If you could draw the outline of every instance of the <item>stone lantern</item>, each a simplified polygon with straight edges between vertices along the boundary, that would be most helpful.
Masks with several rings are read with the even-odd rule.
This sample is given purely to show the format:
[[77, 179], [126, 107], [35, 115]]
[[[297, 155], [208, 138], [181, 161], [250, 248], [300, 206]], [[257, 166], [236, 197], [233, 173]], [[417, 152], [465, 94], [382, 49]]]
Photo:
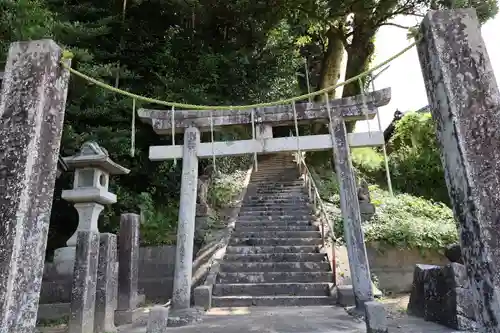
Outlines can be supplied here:
[[98, 218], [103, 209], [105, 204], [112, 204], [117, 202], [116, 195], [108, 191], [110, 175], [116, 175], [127, 174], [131, 171], [114, 162], [110, 159], [107, 151], [94, 142], [87, 142], [82, 145], [80, 152], [73, 156], [64, 158], [64, 160], [69, 170], [74, 170], [74, 176], [73, 189], [62, 191], [62, 198], [73, 203], [78, 213], [79, 218], [77, 230], [66, 242], [67, 247], [60, 248], [55, 251], [54, 258], [54, 263], [59, 274], [72, 274], [74, 262], [77, 237], [77, 232], [81, 230], [88, 230], [98, 231]]

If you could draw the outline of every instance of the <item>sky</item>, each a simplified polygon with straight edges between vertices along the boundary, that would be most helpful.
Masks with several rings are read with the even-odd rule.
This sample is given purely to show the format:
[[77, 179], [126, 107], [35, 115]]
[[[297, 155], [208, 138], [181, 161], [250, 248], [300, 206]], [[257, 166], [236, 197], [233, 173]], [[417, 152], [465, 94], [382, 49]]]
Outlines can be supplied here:
[[[427, 97], [416, 49], [413, 48], [406, 53], [392, 62], [389, 68], [376, 79], [375, 86], [376, 90], [388, 87], [392, 88], [392, 95], [391, 102], [386, 106], [379, 108], [382, 130], [386, 128], [392, 120], [396, 109], [403, 111], [415, 111], [428, 104]], [[400, 51], [412, 42], [406, 38], [406, 30], [391, 26], [383, 26], [376, 36], [376, 52], [373, 65], [379, 64]], [[482, 25], [482, 34], [497, 80], [500, 86], [500, 43], [498, 43], [498, 34], [500, 30], [500, 14], [495, 18]], [[373, 131], [378, 130], [378, 122], [376, 118], [369, 122], [369, 127], [366, 121], [357, 122], [355, 132], [365, 132], [369, 129]], [[411, 17], [398, 17], [392, 22], [407, 26], [412, 26], [419, 21], [419, 18]]]

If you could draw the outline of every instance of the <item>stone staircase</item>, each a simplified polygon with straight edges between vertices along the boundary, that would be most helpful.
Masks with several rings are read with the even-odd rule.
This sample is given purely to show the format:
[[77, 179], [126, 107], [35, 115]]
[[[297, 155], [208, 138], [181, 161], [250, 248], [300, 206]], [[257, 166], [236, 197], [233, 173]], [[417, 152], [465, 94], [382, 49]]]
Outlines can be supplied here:
[[335, 303], [336, 299], [330, 296], [333, 278], [331, 266], [325, 254], [319, 252], [319, 247], [322, 243], [321, 233], [313, 223], [312, 208], [309, 204], [309, 199], [292, 156], [275, 154], [262, 158], [258, 165], [258, 171], [254, 171], [236, 224], [220, 268], [212, 296], [212, 306], [216, 307], [330, 305]]

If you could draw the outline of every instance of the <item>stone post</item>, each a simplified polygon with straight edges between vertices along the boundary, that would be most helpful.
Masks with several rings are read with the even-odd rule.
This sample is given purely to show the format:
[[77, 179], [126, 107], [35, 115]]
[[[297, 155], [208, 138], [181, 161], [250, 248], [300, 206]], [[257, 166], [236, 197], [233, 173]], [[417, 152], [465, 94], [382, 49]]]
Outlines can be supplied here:
[[344, 234], [347, 249], [353, 289], [355, 299], [356, 309], [363, 310], [363, 303], [374, 300], [373, 295], [369, 265], [364, 239], [360, 209], [357, 193], [357, 188], [352, 168], [345, 124], [342, 118], [336, 115], [332, 115], [332, 123], [328, 126], [332, 137], [335, 166], [340, 188], [341, 209], [344, 222]]
[[430, 11], [422, 22], [421, 31], [423, 38], [418, 45], [418, 52], [432, 114], [437, 126], [437, 138], [440, 146], [446, 181], [455, 215], [460, 227], [460, 241], [465, 265], [473, 294], [477, 321], [479, 325], [484, 327], [484, 332], [500, 332], [500, 300], [498, 290], [500, 283], [499, 273], [500, 265], [500, 166], [500, 95], [487, 52], [480, 31], [480, 27], [475, 11], [470, 9], [446, 11]]
[[127, 213], [121, 215], [119, 235], [119, 253], [118, 258], [119, 262], [118, 279], [118, 303], [115, 321], [118, 325], [130, 323], [134, 321], [137, 315], [138, 293], [138, 270], [139, 248], [139, 231], [140, 217], [136, 214]]
[[68, 327], [68, 333], [84, 333], [93, 332], [94, 328], [94, 322], [96, 291], [99, 250], [99, 233], [94, 231], [79, 231], [77, 235], [77, 241], [75, 255], [75, 266], [73, 272], [73, 278], [70, 309], [70, 317]]
[[54, 189], [69, 77], [69, 72], [63, 69], [59, 62], [63, 50], [51, 40], [34, 41], [13, 43], [10, 47], [0, 95], [0, 270], [0, 332], [15, 332], [20, 333], [31, 332], [35, 330], [38, 305], [43, 272], [46, 244]]
[[188, 309], [190, 306], [193, 253], [195, 224], [197, 189], [198, 169], [198, 162], [197, 151], [200, 140], [200, 133], [198, 129], [194, 127], [190, 127], [186, 129], [184, 136], [182, 174], [181, 192], [178, 224], [176, 258], [172, 302], [172, 308], [176, 310]]
[[117, 331], [114, 321], [114, 315], [117, 303], [117, 278], [115, 269], [117, 262], [117, 242], [116, 235], [108, 233], [100, 234], [99, 260], [98, 267], [96, 297], [94, 333], [111, 333]]

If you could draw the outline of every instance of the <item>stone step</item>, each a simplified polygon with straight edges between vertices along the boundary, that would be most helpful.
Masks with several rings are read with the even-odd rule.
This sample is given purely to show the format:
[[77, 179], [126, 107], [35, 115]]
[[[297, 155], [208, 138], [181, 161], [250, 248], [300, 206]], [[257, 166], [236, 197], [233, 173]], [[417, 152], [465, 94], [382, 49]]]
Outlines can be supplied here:
[[232, 237], [237, 238], [254, 238], [258, 239], [271, 238], [320, 238], [322, 234], [318, 231], [259, 231], [255, 232], [241, 231], [237, 231], [232, 234]]
[[284, 224], [278, 225], [271, 224], [269, 225], [247, 226], [242, 226], [237, 222], [235, 231], [239, 233], [250, 232], [262, 232], [285, 231], [318, 231], [318, 228], [312, 225], [288, 225]]
[[293, 262], [322, 262], [326, 260], [326, 257], [324, 253], [261, 253], [259, 254], [226, 254], [224, 258], [225, 262], [260, 263], [270, 263]]
[[273, 202], [277, 203], [288, 202], [298, 202], [303, 201], [307, 202], [309, 201], [308, 196], [308, 194], [304, 193], [299, 193], [301, 194], [293, 195], [283, 195], [279, 194], [273, 195], [254, 195], [248, 196], [245, 200], [245, 202], [253, 202], [251, 203], [260, 202]]
[[219, 273], [217, 283], [224, 284], [253, 283], [317, 283], [322, 282], [329, 283], [333, 281], [332, 272], [328, 272], [323, 272], [232, 272], [234, 273], [223, 272]]
[[245, 284], [216, 284], [213, 290], [213, 296], [228, 296], [230, 295], [235, 296], [239, 295], [254, 296], [290, 295], [309, 296], [325, 296], [329, 295], [329, 283], [251, 283]]
[[262, 187], [260, 188], [254, 188], [253, 191], [256, 195], [260, 195], [277, 194], [281, 195], [294, 194], [299, 194], [306, 193], [306, 189], [302, 187], [290, 187], [286, 188], [272, 187]]
[[212, 307], [239, 307], [262, 306], [266, 306], [270, 307], [275, 306], [312, 306], [316, 305], [319, 306], [336, 305], [336, 298], [328, 296], [214, 296], [212, 299]]
[[242, 206], [241, 209], [255, 208], [259, 208], [263, 210], [285, 210], [296, 207], [313, 209], [313, 205], [307, 202], [300, 201], [299, 203], [294, 203], [286, 202], [287, 201], [280, 203], [263, 203], [259, 202], [253, 203], [248, 203]]
[[291, 188], [304, 188], [304, 181], [301, 179], [295, 179], [283, 180], [275, 181], [266, 179], [262, 181], [250, 180], [249, 186], [256, 188], [282, 188], [286, 189]]
[[318, 245], [322, 244], [322, 238], [231, 238], [229, 244], [232, 245], [263, 246], [268, 246], [291, 245]]
[[281, 213], [290, 212], [302, 211], [307, 212], [312, 212], [312, 207], [311, 207], [307, 204], [303, 203], [305, 204], [289, 205], [285, 206], [287, 207], [280, 206], [282, 207], [274, 206], [262, 206], [256, 205], [248, 206], [243, 206], [240, 210], [240, 212], [260, 212], [264, 213], [277, 212], [283, 212]]
[[251, 182], [250, 183], [251, 186], [256, 186], [273, 187], [277, 186], [278, 187], [290, 187], [288, 186], [295, 187], [299, 187], [297, 186], [303, 187], [304, 183], [304, 181], [300, 179], [292, 179], [294, 180], [280, 181], [277, 182], [275, 181]]
[[294, 214], [290, 213], [282, 214], [279, 212], [272, 214], [271, 213], [265, 214], [261, 214], [257, 213], [253, 214], [252, 212], [242, 212], [238, 217], [238, 219], [245, 220], [245, 219], [250, 220], [278, 220], [309, 220], [314, 216], [311, 214]]
[[240, 212], [239, 217], [247, 216], [248, 217], [262, 217], [267, 218], [267, 217], [284, 219], [288, 218], [307, 219], [311, 217], [311, 210], [307, 209], [300, 209], [302, 210], [284, 211], [259, 211], [249, 210]]
[[241, 255], [262, 254], [285, 253], [318, 253], [318, 246], [259, 246], [228, 246], [226, 249], [226, 255], [236, 254]]
[[307, 226], [311, 226], [310, 220], [297, 220], [283, 221], [261, 220], [247, 220], [249, 221], [239, 219], [236, 223], [236, 228], [243, 227], [243, 228], [250, 227], [248, 228], [257, 227], [273, 227], [275, 226], [281, 228], [286, 228], [294, 226], [298, 227]]
[[261, 224], [274, 225], [288, 225], [293, 224], [297, 222], [302, 225], [309, 224], [309, 226], [314, 219], [311, 217], [306, 219], [304, 218], [300, 219], [294, 218], [289, 218], [283, 219], [274, 217], [246, 216], [238, 217], [238, 223], [244, 223], [242, 224], [251, 223], [255, 223], [255, 225]]
[[223, 261], [221, 264], [221, 272], [283, 272], [297, 272], [295, 271], [303, 272], [330, 271], [330, 265], [327, 261], [317, 262], [244, 262], [235, 262]]

